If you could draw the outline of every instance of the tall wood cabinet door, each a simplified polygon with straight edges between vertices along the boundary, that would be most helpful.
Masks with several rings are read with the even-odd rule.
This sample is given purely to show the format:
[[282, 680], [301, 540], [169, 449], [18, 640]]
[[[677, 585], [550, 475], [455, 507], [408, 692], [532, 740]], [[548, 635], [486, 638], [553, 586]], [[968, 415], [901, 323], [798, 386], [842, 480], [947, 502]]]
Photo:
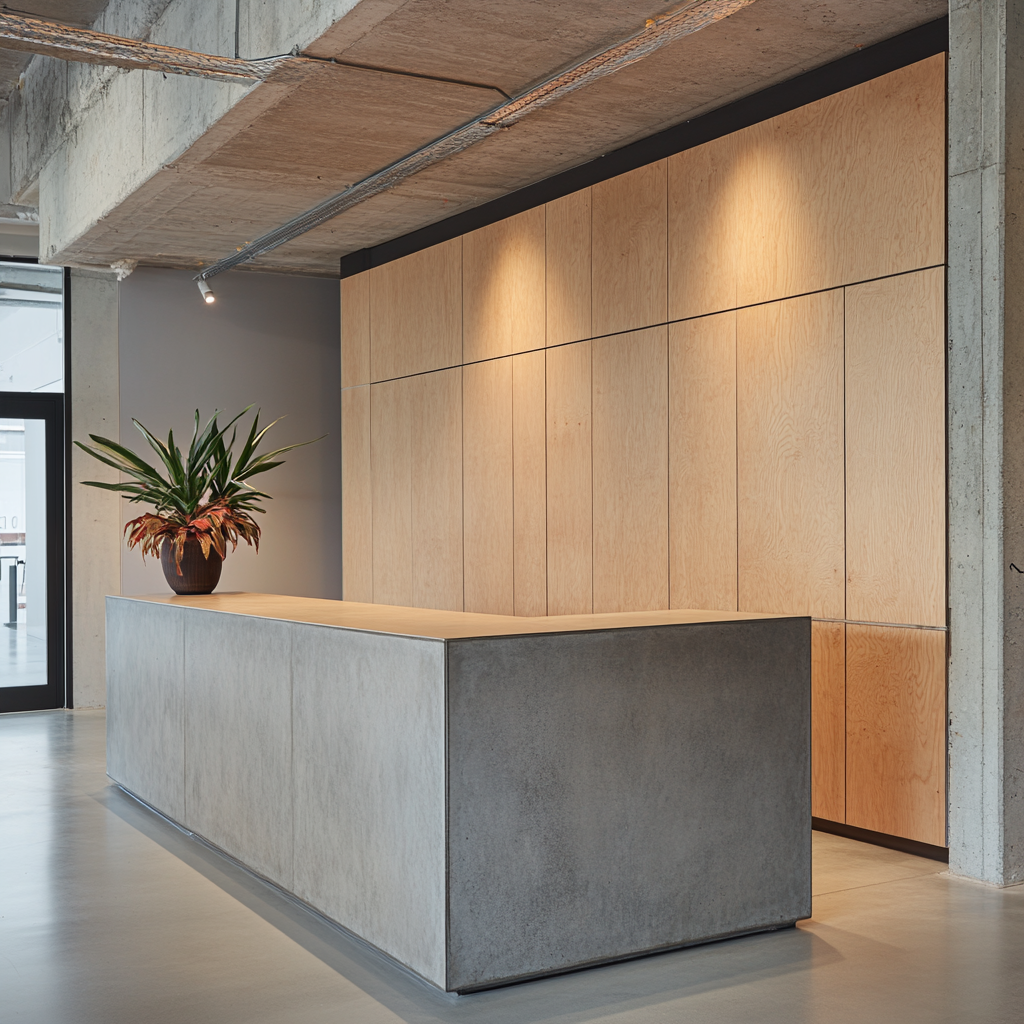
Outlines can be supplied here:
[[730, 184], [745, 215], [736, 222], [737, 304], [741, 306], [938, 265], [945, 260], [945, 54], [939, 54], [805, 105], [735, 133], [731, 143], [737, 147], [736, 172]]
[[413, 606], [412, 560], [413, 549], [412, 526], [412, 458], [411, 445], [412, 415], [417, 378], [404, 379], [372, 385], [370, 389], [371, 428], [370, 433], [373, 523], [372, 528], [372, 555], [373, 599], [374, 603]]
[[668, 316], [672, 321], [736, 308], [737, 228], [750, 213], [738, 207], [736, 186], [737, 132], [668, 157]]
[[670, 567], [671, 607], [733, 611], [737, 609], [736, 512], [736, 313], [730, 312], [674, 324], [669, 326], [669, 467]]
[[737, 312], [738, 596], [740, 611], [809, 615], [819, 618], [844, 619], [845, 548], [843, 354], [843, 294], [837, 290], [741, 310]]
[[843, 623], [812, 622], [812, 815], [839, 823], [846, 821], [846, 664], [846, 627]]
[[945, 631], [849, 624], [847, 628], [847, 823], [855, 826], [940, 846], [946, 845], [945, 749], [946, 745]]
[[593, 278], [593, 331], [596, 336], [637, 329], [667, 321], [667, 190], [666, 161], [658, 161], [592, 186]]
[[371, 424], [370, 387], [364, 386], [343, 390], [341, 394], [342, 500], [342, 570], [343, 598], [348, 601], [373, 602], [372, 557], [372, 482], [370, 428]]
[[592, 334], [592, 252], [591, 229], [592, 215], [591, 192], [588, 188], [546, 204], [546, 332], [548, 345], [558, 345], [590, 338]]
[[486, 226], [463, 236], [463, 362], [467, 363], [543, 347], [545, 340], [546, 303], [545, 298], [545, 208], [539, 207]]
[[668, 560], [668, 368], [667, 327], [661, 327], [593, 341], [594, 612], [609, 612], [666, 609], [669, 601]]
[[340, 290], [341, 353], [342, 383], [343, 388], [366, 384], [370, 382], [370, 335], [369, 274], [363, 273], [342, 280]]
[[938, 268], [846, 288], [847, 440], [847, 615], [852, 620], [944, 626], [946, 619], [945, 580], [945, 274]]
[[376, 382], [461, 364], [462, 358], [462, 237], [450, 240], [368, 271], [370, 286], [369, 304], [371, 329], [370, 360], [371, 379]]
[[548, 615], [587, 614], [593, 612], [593, 502], [592, 395], [592, 342], [587, 341], [549, 349], [546, 354], [547, 486], [547, 595]]
[[413, 378], [410, 445], [411, 466], [412, 606], [458, 611], [463, 609], [463, 495], [462, 368], [454, 368]]
[[464, 418], [463, 423], [463, 473], [465, 588], [465, 611], [514, 615], [513, 432], [512, 413], [513, 391], [513, 364], [511, 359], [497, 359], [463, 367]]
[[546, 353], [540, 350], [511, 357], [513, 382], [512, 392], [513, 478], [514, 614], [528, 616], [547, 615], [546, 432]]

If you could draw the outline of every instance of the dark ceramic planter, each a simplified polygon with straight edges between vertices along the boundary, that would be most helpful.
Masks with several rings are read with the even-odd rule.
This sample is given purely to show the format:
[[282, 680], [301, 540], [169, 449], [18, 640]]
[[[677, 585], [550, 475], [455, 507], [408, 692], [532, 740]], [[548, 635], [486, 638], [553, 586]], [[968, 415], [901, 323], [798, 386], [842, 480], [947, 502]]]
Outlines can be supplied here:
[[185, 541], [181, 563], [181, 575], [178, 574], [173, 553], [173, 544], [167, 541], [163, 544], [161, 550], [161, 562], [166, 581], [173, 591], [179, 595], [194, 595], [211, 593], [217, 585], [221, 575], [223, 559], [212, 547], [208, 558], [204, 558], [199, 542], [193, 538]]

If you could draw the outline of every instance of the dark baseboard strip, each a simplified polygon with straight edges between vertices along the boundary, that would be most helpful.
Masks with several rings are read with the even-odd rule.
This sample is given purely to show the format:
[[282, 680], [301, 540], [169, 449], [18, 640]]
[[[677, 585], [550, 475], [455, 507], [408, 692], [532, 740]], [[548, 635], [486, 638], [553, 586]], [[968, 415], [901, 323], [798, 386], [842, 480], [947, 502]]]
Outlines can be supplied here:
[[947, 848], [865, 829], [812, 816], [812, 828], [816, 830], [926, 858], [948, 864], [949, 853]]
[[594, 160], [392, 240], [341, 257], [341, 278], [346, 278], [528, 210], [645, 165], [724, 136], [948, 50], [948, 18], [941, 18], [717, 109], [609, 153]]

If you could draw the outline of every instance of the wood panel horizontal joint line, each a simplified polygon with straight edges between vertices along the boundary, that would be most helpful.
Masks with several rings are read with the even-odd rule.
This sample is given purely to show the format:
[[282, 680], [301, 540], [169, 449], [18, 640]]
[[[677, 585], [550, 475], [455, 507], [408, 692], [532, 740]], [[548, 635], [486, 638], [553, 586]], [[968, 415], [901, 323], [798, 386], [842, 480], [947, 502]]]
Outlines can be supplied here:
[[948, 627], [907, 623], [903, 623], [834, 618], [828, 618], [813, 616], [811, 621], [818, 622], [827, 622], [850, 625], [875, 626], [893, 628], [927, 630], [939, 632], [948, 632]]
[[800, 298], [823, 294], [843, 289], [948, 267], [948, 263], [939, 263], [909, 269], [891, 274], [843, 283], [812, 291], [796, 293], [745, 305], [735, 306], [696, 315], [652, 323], [545, 346], [458, 363], [454, 363], [405, 375], [374, 380], [365, 383], [343, 387], [342, 392], [354, 388], [387, 383], [451, 369], [462, 368], [488, 362], [544, 351], [636, 333], [642, 331], [696, 321]]

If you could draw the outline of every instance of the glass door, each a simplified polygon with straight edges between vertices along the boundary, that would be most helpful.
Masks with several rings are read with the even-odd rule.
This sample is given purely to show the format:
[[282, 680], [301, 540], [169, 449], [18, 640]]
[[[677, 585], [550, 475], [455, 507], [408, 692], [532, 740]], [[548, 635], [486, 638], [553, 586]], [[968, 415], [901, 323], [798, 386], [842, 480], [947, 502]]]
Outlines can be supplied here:
[[65, 707], [64, 636], [64, 507], [63, 276], [61, 269], [0, 261], [0, 713]]

